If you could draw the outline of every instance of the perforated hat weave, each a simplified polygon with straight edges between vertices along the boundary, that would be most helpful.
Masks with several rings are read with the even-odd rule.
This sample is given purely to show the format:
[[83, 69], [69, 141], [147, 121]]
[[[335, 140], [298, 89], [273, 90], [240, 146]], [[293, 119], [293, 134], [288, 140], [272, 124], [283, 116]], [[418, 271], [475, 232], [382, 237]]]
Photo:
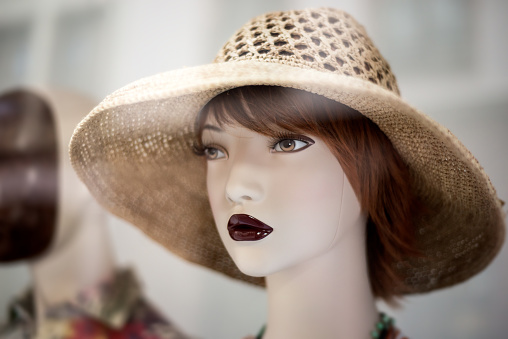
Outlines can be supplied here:
[[242, 27], [224, 46], [212, 64], [163, 73], [139, 80], [116, 91], [103, 100], [77, 127], [70, 146], [72, 165], [92, 193], [108, 210], [132, 223], [174, 253], [190, 261], [254, 284], [262, 284], [262, 279], [249, 277], [239, 272], [223, 247], [215, 227], [206, 192], [204, 159], [193, 155], [194, 125], [197, 114], [206, 103], [220, 93], [232, 88], [249, 85], [269, 85], [295, 88], [318, 94], [350, 106], [372, 120], [387, 135], [410, 169], [415, 192], [432, 210], [432, 215], [424, 220], [415, 220], [418, 247], [426, 255], [421, 258], [410, 258], [393, 264], [404, 279], [401, 285], [394, 285], [393, 293], [418, 293], [452, 285], [465, 280], [485, 268], [498, 252], [504, 239], [503, 212], [495, 191], [483, 169], [465, 147], [447, 130], [408, 104], [400, 98], [396, 80], [389, 67], [362, 27], [348, 14], [334, 8], [270, 13], [255, 18]]

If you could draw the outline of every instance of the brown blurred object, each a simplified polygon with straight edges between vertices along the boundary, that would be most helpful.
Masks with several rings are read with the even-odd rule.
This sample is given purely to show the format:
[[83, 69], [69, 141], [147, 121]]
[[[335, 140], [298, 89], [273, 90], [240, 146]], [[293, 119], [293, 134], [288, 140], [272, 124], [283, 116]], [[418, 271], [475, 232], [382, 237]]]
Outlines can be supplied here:
[[8, 319], [0, 319], [0, 339], [103, 338], [188, 338], [146, 300], [134, 270], [118, 268], [115, 262], [114, 254], [107, 227], [108, 220], [106, 212], [99, 206], [72, 170], [67, 148], [75, 125], [96, 105], [94, 101], [80, 94], [65, 89], [45, 88], [27, 88], [0, 94], [0, 263], [21, 260], [27, 262], [31, 277], [30, 285], [17, 295], [13, 295], [7, 309]]
[[0, 96], [0, 262], [9, 262], [18, 260], [34, 258], [44, 252], [50, 245], [55, 233], [56, 225], [58, 198], [58, 159], [57, 155], [58, 151], [55, 121], [50, 106], [41, 98], [34, 93], [23, 90], [15, 90]]

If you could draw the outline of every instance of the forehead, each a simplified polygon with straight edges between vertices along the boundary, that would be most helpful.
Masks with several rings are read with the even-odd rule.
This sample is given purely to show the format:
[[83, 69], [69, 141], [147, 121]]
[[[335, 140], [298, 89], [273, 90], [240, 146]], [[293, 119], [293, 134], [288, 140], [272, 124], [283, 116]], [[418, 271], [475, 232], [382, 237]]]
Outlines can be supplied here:
[[201, 128], [200, 129], [201, 135], [212, 134], [231, 134], [240, 137], [252, 136], [254, 134], [259, 134], [263, 136], [273, 137], [282, 133], [287, 132], [289, 133], [298, 131], [298, 129], [279, 126], [275, 121], [264, 121], [261, 123], [258, 121], [250, 121], [247, 123], [231, 119], [225, 120], [224, 119], [219, 121], [214, 114], [208, 114], [204, 120]]
[[249, 105], [238, 105], [223, 99], [217, 102], [213, 102], [205, 107], [200, 113], [197, 122], [197, 134], [199, 138], [205, 131], [217, 132], [219, 133], [227, 130], [243, 128], [266, 136], [274, 136], [284, 132], [305, 132], [310, 125], [308, 124], [303, 128], [301, 128], [303, 124], [297, 115], [285, 114], [273, 109], [269, 109], [265, 104], [262, 108]]
[[205, 140], [211, 139], [217, 142], [225, 142], [227, 139], [229, 143], [236, 140], [239, 141], [241, 140], [246, 141], [261, 138], [269, 137], [264, 133], [259, 133], [245, 127], [239, 123], [235, 121], [224, 123], [218, 123], [212, 116], [210, 119], [206, 119], [202, 129], [201, 139], [207, 141]]

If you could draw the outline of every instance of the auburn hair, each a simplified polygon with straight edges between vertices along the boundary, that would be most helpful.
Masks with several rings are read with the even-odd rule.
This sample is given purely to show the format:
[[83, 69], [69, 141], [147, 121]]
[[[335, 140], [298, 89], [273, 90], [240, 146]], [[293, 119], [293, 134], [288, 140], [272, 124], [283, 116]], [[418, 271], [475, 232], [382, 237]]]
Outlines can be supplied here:
[[219, 125], [236, 122], [249, 129], [267, 136], [274, 136], [282, 129], [292, 132], [312, 135], [321, 138], [338, 160], [358, 197], [362, 209], [368, 216], [366, 238], [369, 277], [372, 290], [375, 296], [390, 302], [394, 302], [394, 286], [403, 283], [394, 265], [408, 256], [421, 256], [415, 245], [415, 228], [412, 221], [424, 210], [422, 205], [412, 190], [409, 170], [388, 138], [377, 125], [357, 111], [347, 106], [319, 95], [295, 89], [272, 86], [246, 86], [229, 90], [213, 98], [202, 110], [197, 120], [198, 148], [201, 144], [200, 137], [206, 116], [211, 113]]

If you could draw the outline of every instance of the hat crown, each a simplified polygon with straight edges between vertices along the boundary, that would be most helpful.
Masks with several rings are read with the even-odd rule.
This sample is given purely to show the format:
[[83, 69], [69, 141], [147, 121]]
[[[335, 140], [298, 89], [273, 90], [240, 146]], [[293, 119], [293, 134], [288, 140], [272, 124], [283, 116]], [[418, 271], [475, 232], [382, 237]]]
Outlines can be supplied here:
[[345, 75], [369, 81], [399, 95], [397, 83], [388, 63], [374, 45], [363, 27], [355, 19], [345, 12], [340, 10], [326, 8], [270, 13], [254, 18], [237, 31], [218, 53], [215, 62], [231, 62], [247, 60], [254, 60], [263, 62], [278, 63], [304, 68]]

